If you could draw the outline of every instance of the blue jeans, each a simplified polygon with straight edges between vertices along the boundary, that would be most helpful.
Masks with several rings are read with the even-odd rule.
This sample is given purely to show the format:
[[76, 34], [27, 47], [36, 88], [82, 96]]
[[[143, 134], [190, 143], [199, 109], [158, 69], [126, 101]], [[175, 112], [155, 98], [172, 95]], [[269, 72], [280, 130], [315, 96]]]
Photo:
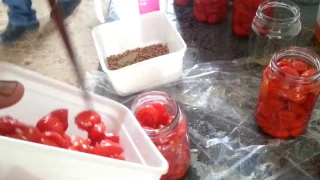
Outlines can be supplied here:
[[[14, 26], [29, 26], [38, 23], [38, 21], [36, 17], [36, 11], [32, 9], [32, 4], [31, 0], [3, 0], [3, 3], [7, 5], [9, 8], [8, 17], [9, 15], [9, 24], [13, 25]], [[61, 1], [73, 1], [71, 0], [58, 0]]]

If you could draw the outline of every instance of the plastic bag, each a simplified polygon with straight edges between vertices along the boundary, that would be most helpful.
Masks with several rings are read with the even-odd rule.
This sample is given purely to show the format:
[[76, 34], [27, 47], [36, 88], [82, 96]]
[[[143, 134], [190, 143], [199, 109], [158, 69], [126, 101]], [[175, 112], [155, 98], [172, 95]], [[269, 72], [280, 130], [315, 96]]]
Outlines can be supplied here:
[[[182, 79], [176, 82], [160, 87], [153, 89], [168, 93], [178, 102], [182, 109], [186, 114], [189, 121], [189, 129], [192, 157], [192, 165], [186, 175], [186, 179], [202, 179], [206, 180], [217, 179], [229, 180], [256, 179], [276, 179], [287, 180], [297, 179], [301, 180], [310, 179], [317, 179], [320, 177], [318, 173], [318, 162], [320, 159], [320, 142], [319, 105], [317, 105], [310, 122], [308, 130], [302, 135], [293, 139], [284, 140], [272, 138], [264, 133], [260, 132], [255, 122], [253, 114], [256, 103], [261, 79], [260, 76], [261, 72], [249, 71], [244, 70], [243, 65], [244, 60], [240, 60], [230, 61], [217, 61], [203, 64], [199, 64], [190, 69], [184, 71]], [[132, 102], [136, 95], [125, 97], [117, 96], [114, 92], [105, 73], [101, 72], [88, 72], [86, 78], [86, 85], [87, 90], [92, 91], [98, 94], [115, 100], [126, 105], [129, 109]]]

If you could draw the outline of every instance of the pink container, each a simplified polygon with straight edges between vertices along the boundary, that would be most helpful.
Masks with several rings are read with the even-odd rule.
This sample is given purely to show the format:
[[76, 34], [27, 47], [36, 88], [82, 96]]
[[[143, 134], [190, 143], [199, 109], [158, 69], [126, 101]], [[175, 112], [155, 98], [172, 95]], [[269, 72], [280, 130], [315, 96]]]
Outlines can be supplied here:
[[159, 1], [161, 0], [138, 0], [139, 4], [139, 10], [140, 14], [144, 14], [150, 12], [156, 11], [160, 11], [160, 3]]

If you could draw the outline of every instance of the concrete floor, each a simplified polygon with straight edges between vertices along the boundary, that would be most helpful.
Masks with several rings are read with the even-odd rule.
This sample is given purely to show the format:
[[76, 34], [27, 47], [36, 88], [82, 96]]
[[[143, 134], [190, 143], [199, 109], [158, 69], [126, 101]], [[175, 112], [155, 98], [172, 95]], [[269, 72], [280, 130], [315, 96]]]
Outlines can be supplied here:
[[[33, 6], [37, 12], [37, 16], [41, 25], [38, 31], [28, 33], [20, 40], [12, 45], [0, 47], [0, 61], [5, 61], [16, 64], [40, 73], [58, 80], [63, 81], [72, 85], [78, 86], [79, 84], [65, 50], [61, 39], [59, 33], [56, 29], [54, 24], [49, 18], [50, 10], [46, 0], [33, 0]], [[98, 67], [98, 60], [91, 33], [92, 29], [99, 24], [94, 9], [93, 0], [82, 0], [81, 4], [78, 6], [73, 15], [68, 18], [65, 23], [70, 35], [71, 40], [78, 58], [82, 64], [84, 72], [91, 70], [96, 70]], [[7, 14], [7, 10], [1, 0], [0, 1], [0, 30], [5, 29], [8, 21]], [[108, 0], [103, 0], [105, 12], [107, 11], [109, 5]]]

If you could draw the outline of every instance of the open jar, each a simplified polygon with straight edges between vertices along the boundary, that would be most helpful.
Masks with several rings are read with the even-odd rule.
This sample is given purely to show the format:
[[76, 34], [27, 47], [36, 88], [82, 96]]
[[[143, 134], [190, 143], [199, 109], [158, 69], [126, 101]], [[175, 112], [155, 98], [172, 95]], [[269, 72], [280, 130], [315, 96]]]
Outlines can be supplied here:
[[207, 23], [212, 24], [213, 24], [226, 20], [228, 15], [228, 8], [229, 0], [194, 0], [193, 8], [193, 12], [195, 17], [198, 21]]
[[269, 64], [270, 60], [274, 53], [283, 48], [296, 45], [297, 39], [301, 29], [300, 14], [300, 9], [296, 4], [289, 0], [266, 0], [261, 3], [257, 10], [255, 18], [254, 18], [251, 26], [252, 30], [249, 41], [249, 55], [246, 64], [249, 70], [255, 67], [264, 67]]
[[311, 115], [319, 95], [320, 89], [320, 57], [315, 53], [307, 49], [299, 47], [288, 47], [274, 54], [269, 65], [264, 69], [260, 89], [258, 100], [255, 113], [255, 117], [258, 125], [264, 132], [274, 137], [281, 138], [295, 137], [303, 133], [307, 127]]
[[132, 104], [131, 109], [134, 114], [142, 127], [153, 142], [168, 162], [169, 166], [168, 172], [160, 178], [163, 180], [172, 180], [181, 178], [185, 174], [187, 170], [190, 165], [190, 148], [188, 136], [188, 125], [186, 117], [179, 107], [175, 100], [167, 94], [163, 92], [155, 91], [145, 93], [141, 94], [136, 98]]

